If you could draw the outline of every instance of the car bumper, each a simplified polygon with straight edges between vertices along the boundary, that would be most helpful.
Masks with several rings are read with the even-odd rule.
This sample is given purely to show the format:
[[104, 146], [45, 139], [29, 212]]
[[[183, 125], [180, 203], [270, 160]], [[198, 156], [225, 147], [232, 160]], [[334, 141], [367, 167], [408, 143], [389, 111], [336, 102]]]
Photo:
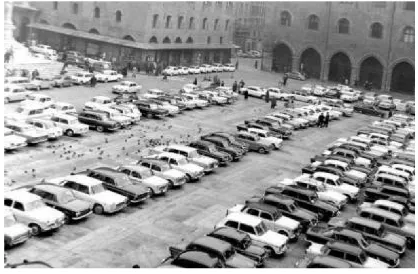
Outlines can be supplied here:
[[90, 211], [82, 215], [70, 218], [72, 219], [70, 220], [80, 220], [86, 218], [92, 214], [93, 212], [94, 211]]
[[23, 234], [13, 239], [9, 242], [9, 245], [12, 246], [22, 243], [29, 239], [29, 237], [30, 237], [28, 233], [24, 234]]
[[45, 226], [47, 227], [43, 227], [40, 229], [44, 232], [52, 230], [57, 229], [64, 225], [64, 220], [60, 221], [57, 221], [52, 224]]
[[48, 138], [46, 135], [45, 137], [29, 138], [27, 139], [27, 143], [32, 144], [36, 144], [40, 143], [45, 142], [49, 139]]
[[194, 174], [191, 176], [192, 180], [199, 180], [204, 176], [204, 172], [200, 172], [202, 173]]
[[83, 129], [72, 130], [74, 131], [74, 134], [83, 135], [81, 134], [85, 134], [90, 130], [87, 128]]
[[214, 171], [214, 169], [218, 168], [219, 166], [217, 163], [215, 164], [211, 164], [208, 166], [203, 167], [204, 169], [204, 173], [210, 173]]
[[158, 189], [154, 190], [154, 193], [157, 194], [162, 195], [166, 193], [168, 189], [168, 186], [163, 186], [165, 187], [159, 187]]
[[6, 151], [13, 150], [23, 147], [27, 146], [27, 143], [21, 143], [19, 144], [11, 144], [7, 147], [4, 148]]
[[152, 195], [148, 192], [147, 192], [145, 193], [144, 193], [130, 200], [129, 199], [129, 204], [135, 204], [140, 203], [144, 201], [150, 197]]
[[105, 207], [105, 212], [108, 213], [113, 213], [118, 212], [122, 210], [127, 207], [127, 203], [120, 203], [120, 204], [116, 206], [117, 207], [111, 209], [107, 208], [107, 210]]

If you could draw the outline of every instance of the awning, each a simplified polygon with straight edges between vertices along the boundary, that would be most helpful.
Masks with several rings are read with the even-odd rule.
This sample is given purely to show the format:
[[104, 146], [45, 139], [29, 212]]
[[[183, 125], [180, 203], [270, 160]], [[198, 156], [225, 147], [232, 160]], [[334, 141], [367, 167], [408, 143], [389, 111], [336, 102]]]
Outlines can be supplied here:
[[171, 50], [194, 49], [198, 50], [207, 49], [223, 49], [240, 48], [233, 44], [200, 44], [178, 43], [163, 44], [153, 43], [141, 43], [133, 41], [101, 35], [90, 33], [84, 31], [76, 30], [44, 24], [38, 23], [34, 23], [27, 26], [31, 28], [53, 32], [81, 38], [103, 42], [113, 44], [120, 45], [128, 47], [149, 50]]

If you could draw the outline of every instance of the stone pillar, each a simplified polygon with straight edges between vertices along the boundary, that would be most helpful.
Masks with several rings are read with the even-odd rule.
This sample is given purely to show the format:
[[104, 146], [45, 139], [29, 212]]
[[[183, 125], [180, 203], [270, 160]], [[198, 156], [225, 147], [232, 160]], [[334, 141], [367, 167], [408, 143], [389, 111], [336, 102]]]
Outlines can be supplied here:
[[355, 81], [359, 78], [358, 71], [358, 67], [352, 66], [351, 71], [351, 75], [349, 80], [349, 82], [350, 80], [349, 85], [354, 85]]
[[263, 51], [262, 54], [261, 65], [261, 69], [265, 71], [271, 71], [272, 69], [272, 64], [273, 60], [272, 57], [272, 53], [267, 51]]
[[393, 70], [387, 69], [386, 68], [383, 72], [382, 86], [381, 90], [384, 91], [389, 92], [391, 87], [392, 71]]
[[14, 40], [13, 33], [15, 27], [13, 24], [12, 18], [13, 10], [13, 3], [10, 1], [6, 1], [4, 4], [4, 49], [7, 50], [12, 46]]
[[289, 71], [300, 71], [299, 60], [300, 60], [300, 56], [293, 56], [292, 59], [292, 69]]
[[325, 60], [322, 65], [321, 67], [322, 67], [321, 71], [321, 75], [320, 79], [324, 81], [328, 81], [329, 70], [330, 64], [330, 60]]

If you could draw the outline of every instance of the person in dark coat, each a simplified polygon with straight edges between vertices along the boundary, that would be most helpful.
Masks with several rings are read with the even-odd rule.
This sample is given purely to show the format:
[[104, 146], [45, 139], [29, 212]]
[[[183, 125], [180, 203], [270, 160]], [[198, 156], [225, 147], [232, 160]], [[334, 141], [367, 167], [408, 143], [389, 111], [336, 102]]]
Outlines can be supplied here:
[[238, 60], [237, 59], [235, 66], [236, 70], [238, 70], [239, 64]]
[[277, 100], [276, 97], [272, 97], [271, 100], [271, 109], [274, 109], [275, 108], [277, 104]]
[[232, 84], [232, 88], [233, 92], [236, 92], [238, 87], [237, 81], [234, 81], [233, 86]]
[[258, 60], [256, 60], [254, 66], [256, 70], [258, 67]]
[[391, 109], [390, 109], [388, 114], [388, 118], [391, 118], [393, 115], [393, 113]]
[[245, 85], [245, 83], [242, 79], [240, 82], [240, 86], [242, 89]]
[[92, 75], [90, 82], [92, 88], [93, 87], [94, 88], [97, 82], [97, 79], [93, 73], [93, 77]]
[[268, 89], [265, 96], [265, 100], [267, 104], [268, 103], [270, 99], [269, 96], [270, 95]]
[[283, 86], [286, 86], [287, 85], [288, 77], [286, 73], [283, 78]]
[[329, 116], [329, 112], [327, 112], [324, 119], [324, 124], [323, 122], [324, 127], [326, 127], [327, 128], [329, 123], [330, 117]]
[[244, 99], [247, 100], [248, 98], [248, 90], [244, 90]]
[[194, 85], [197, 85], [197, 78], [195, 78], [193, 82]]
[[321, 113], [318, 118], [317, 125], [317, 127], [323, 128], [322, 127], [324, 119], [324, 117], [323, 113]]
[[224, 81], [222, 81], [220, 85], [220, 86], [224, 86]]

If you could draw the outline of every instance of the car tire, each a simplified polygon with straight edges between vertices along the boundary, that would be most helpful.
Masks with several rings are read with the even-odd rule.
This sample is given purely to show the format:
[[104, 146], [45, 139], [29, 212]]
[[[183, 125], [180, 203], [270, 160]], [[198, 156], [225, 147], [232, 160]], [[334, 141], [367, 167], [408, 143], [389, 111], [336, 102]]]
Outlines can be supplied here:
[[312, 104], [312, 100], [308, 100], [307, 103]]
[[6, 104], [10, 103], [10, 99], [6, 97], [4, 100], [4, 104]]
[[266, 152], [266, 150], [262, 147], [261, 146], [258, 150], [259, 153], [261, 154], [265, 154]]
[[59, 83], [59, 88], [63, 88], [63, 83], [61, 83], [60, 85]]
[[261, 94], [260, 99], [264, 99], [264, 97], [266, 96], [262, 95]]
[[151, 197], [155, 196], [155, 192], [154, 191], [151, 187], [148, 187], [148, 189], [151, 195]]
[[74, 135], [74, 131], [70, 129], [69, 129], [64, 133], [69, 137], [75, 136]]
[[168, 189], [173, 189], [174, 187], [174, 183], [170, 180], [168, 180]]
[[37, 91], [40, 91], [41, 89], [40, 85], [39, 87], [38, 85], [36, 88]]
[[407, 238], [407, 242], [406, 244], [409, 250], [410, 249], [415, 249], [415, 240], [410, 237]]
[[41, 227], [37, 224], [29, 224], [29, 227], [32, 235], [36, 236], [40, 234], [42, 230], [41, 231]]
[[98, 132], [104, 132], [104, 127], [102, 126], [97, 126], [96, 129]]
[[65, 215], [64, 220], [64, 224], [69, 224], [71, 220], [69, 216], [67, 215]]
[[271, 257], [275, 256], [276, 255], [274, 250], [273, 248], [269, 246], [265, 246], [264, 249], [268, 252]]
[[93, 212], [98, 215], [102, 215], [104, 211], [104, 210], [103, 206], [99, 204], [95, 204], [93, 208]]
[[188, 174], [186, 174], [187, 180], [187, 182], [191, 182], [192, 181], [192, 177]]

